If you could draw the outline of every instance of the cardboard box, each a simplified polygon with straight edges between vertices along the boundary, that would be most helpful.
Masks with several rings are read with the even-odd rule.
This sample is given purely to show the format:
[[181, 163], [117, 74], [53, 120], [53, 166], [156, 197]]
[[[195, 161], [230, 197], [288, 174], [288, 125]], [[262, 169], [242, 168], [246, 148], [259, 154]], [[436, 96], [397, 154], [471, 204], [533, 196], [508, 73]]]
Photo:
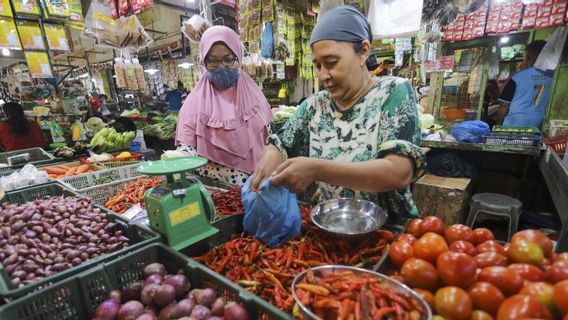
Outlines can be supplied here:
[[467, 178], [454, 178], [442, 177], [431, 174], [425, 174], [414, 184], [412, 192], [413, 199], [419, 211], [421, 216], [434, 215], [443, 220], [446, 225], [461, 223], [465, 223], [467, 216], [472, 186], [471, 179]]

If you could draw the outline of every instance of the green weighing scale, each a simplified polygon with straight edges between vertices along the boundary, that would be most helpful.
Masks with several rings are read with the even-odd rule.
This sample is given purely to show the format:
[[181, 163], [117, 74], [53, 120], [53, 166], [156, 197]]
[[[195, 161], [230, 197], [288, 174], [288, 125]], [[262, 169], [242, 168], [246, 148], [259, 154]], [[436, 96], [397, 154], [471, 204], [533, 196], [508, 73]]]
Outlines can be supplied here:
[[218, 232], [218, 230], [210, 225], [215, 213], [215, 207], [209, 193], [201, 182], [195, 178], [187, 176], [186, 172], [191, 172], [207, 164], [207, 159], [200, 157], [184, 157], [145, 163], [139, 166], [138, 172], [147, 175], [167, 176], [167, 183], [153, 188], [147, 191], [144, 196], [144, 200], [151, 228], [157, 231], [166, 238], [169, 246], [178, 251], [183, 249]]

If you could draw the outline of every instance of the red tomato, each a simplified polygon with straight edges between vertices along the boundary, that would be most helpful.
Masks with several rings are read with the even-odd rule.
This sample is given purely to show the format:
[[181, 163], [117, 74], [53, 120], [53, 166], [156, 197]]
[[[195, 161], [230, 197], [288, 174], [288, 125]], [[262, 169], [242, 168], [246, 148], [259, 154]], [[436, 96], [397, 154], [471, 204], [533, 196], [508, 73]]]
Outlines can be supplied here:
[[441, 236], [435, 233], [425, 233], [414, 245], [414, 253], [415, 257], [428, 261], [432, 263], [436, 263], [436, 260], [440, 254], [449, 250], [445, 239]]
[[400, 268], [406, 260], [414, 256], [414, 250], [413, 246], [406, 242], [396, 241], [390, 245], [389, 254], [391, 259], [396, 266]]
[[492, 231], [486, 228], [477, 228], [473, 230], [473, 244], [476, 245], [482, 244], [484, 242], [489, 240], [493, 240], [495, 239], [493, 234]]
[[417, 240], [417, 238], [413, 235], [409, 233], [404, 233], [400, 235], [399, 236], [396, 241], [406, 242], [410, 244], [410, 245], [414, 245], [414, 244]]
[[507, 257], [495, 252], [484, 252], [475, 256], [474, 259], [477, 265], [477, 267], [482, 269], [489, 266], [507, 266], [508, 262]]
[[493, 251], [491, 252], [496, 252], [504, 256], [506, 256], [506, 254], [503, 248], [497, 241], [493, 240], [488, 240], [477, 246], [476, 248], [479, 254], [480, 253]]
[[430, 309], [434, 309], [434, 297], [433, 293], [427, 290], [420, 289], [416, 288], [417, 289], [413, 289], [413, 291], [423, 298], [426, 303], [432, 308]]
[[424, 260], [415, 258], [409, 258], [403, 265], [401, 270], [401, 274], [403, 278], [405, 283], [414, 288], [417, 288], [429, 290], [433, 290], [437, 288], [439, 284], [439, 277], [435, 267], [430, 263]]
[[420, 225], [420, 233], [423, 234], [430, 232], [436, 233], [440, 235], [444, 235], [445, 225], [441, 219], [437, 217], [433, 216], [428, 216], [426, 217], [425, 217]]
[[525, 230], [515, 233], [511, 239], [511, 243], [513, 243], [517, 240], [522, 239], [530, 241], [535, 243], [540, 246], [543, 252], [546, 257], [551, 257], [552, 253], [553, 245], [551, 239], [546, 236], [545, 234], [538, 230], [531, 229], [529, 230]]
[[520, 263], [518, 264], [511, 264], [506, 268], [513, 270], [517, 273], [520, 274], [523, 279], [527, 281], [534, 282], [545, 281], [545, 273], [539, 268], [533, 265]]
[[557, 308], [564, 313], [568, 313], [568, 280], [564, 280], [555, 284], [553, 288], [553, 297]]
[[544, 255], [543, 251], [540, 246], [533, 242], [523, 239], [517, 239], [511, 243], [510, 250], [508, 257], [512, 262], [521, 263], [527, 263], [535, 265], [540, 265], [544, 259]]
[[458, 320], [469, 320], [473, 307], [472, 301], [466, 291], [458, 287], [452, 286], [448, 286], [438, 290], [435, 295], [435, 305], [436, 313], [447, 319]]
[[553, 296], [554, 287], [550, 284], [545, 282], [530, 282], [525, 285], [518, 294], [522, 294], [530, 296], [534, 298], [547, 308], [550, 312], [555, 312], [555, 304]]
[[449, 247], [450, 251], [463, 253], [467, 254], [471, 256], [475, 256], [477, 254], [477, 250], [476, 250], [474, 245], [469, 242], [461, 240], [457, 240], [459, 241], [452, 242]]
[[548, 268], [549, 270], [552, 264], [550, 260], [546, 258], [544, 258], [543, 261], [539, 267], [544, 270], [547, 271], [548, 271]]
[[415, 236], [417, 238], [419, 238], [422, 234], [420, 231], [420, 226], [423, 220], [421, 219], [412, 219], [408, 224], [406, 232], [411, 234]]
[[568, 252], [564, 252], [559, 254], [553, 253], [553, 262], [562, 261], [568, 261]]
[[466, 289], [475, 281], [476, 271], [477, 266], [473, 258], [466, 254], [448, 251], [439, 255], [437, 261], [437, 269], [439, 277], [445, 285], [452, 286], [457, 286]]
[[497, 314], [498, 309], [501, 304], [505, 299], [505, 295], [494, 285], [488, 282], [481, 282], [483, 281], [474, 283], [469, 289], [468, 293], [472, 299], [473, 303], [475, 309], [479, 309], [487, 312], [493, 316]]
[[468, 227], [462, 224], [454, 224], [447, 228], [444, 232], [444, 236], [448, 244], [450, 244], [456, 241], [461, 240], [469, 242], [473, 242], [473, 231]]
[[549, 311], [535, 299], [526, 295], [514, 295], [503, 302], [503, 303], [499, 308], [497, 315], [497, 320], [517, 320], [523, 318], [538, 318], [551, 319], [552, 317]]
[[552, 266], [546, 272], [546, 279], [553, 284], [568, 279], [568, 262], [566, 261], [559, 261], [552, 264]]
[[477, 280], [482, 281], [490, 282], [496, 286], [506, 295], [511, 295], [515, 294], [519, 292], [523, 285], [523, 278], [519, 274], [514, 271], [501, 266], [491, 266], [483, 269], [479, 274]]
[[474, 310], [471, 316], [470, 320], [494, 320], [494, 318], [488, 313], [484, 311], [480, 310]]

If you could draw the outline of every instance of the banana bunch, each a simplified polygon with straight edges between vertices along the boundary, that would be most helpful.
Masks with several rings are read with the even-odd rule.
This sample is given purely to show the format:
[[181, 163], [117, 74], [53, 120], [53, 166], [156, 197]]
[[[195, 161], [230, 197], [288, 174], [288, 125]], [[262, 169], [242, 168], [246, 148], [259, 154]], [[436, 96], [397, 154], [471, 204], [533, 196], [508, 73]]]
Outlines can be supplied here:
[[129, 148], [131, 143], [135, 136], [135, 132], [129, 132], [119, 133], [113, 128], [104, 128], [96, 133], [92, 139], [90, 143], [91, 147], [98, 152], [101, 152]]

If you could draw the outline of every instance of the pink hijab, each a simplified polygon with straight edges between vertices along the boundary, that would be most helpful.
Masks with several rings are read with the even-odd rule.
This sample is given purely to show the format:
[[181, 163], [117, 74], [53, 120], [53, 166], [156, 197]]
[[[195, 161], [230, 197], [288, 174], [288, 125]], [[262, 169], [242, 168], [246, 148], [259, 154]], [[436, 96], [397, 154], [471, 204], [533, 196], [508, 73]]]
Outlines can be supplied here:
[[[210, 160], [246, 173], [252, 173], [257, 162], [261, 156], [268, 133], [267, 126], [272, 121], [272, 114], [270, 106], [257, 84], [244, 71], [240, 70], [239, 78], [235, 86], [225, 89], [217, 88], [203, 75], [186, 99], [180, 111], [177, 125], [176, 144], [183, 144], [195, 148], [198, 154]], [[215, 42], [223, 42], [237, 57], [242, 63], [243, 53], [242, 45], [237, 34], [230, 28], [223, 26], [215, 26], [210, 28], [203, 34], [200, 44], [200, 58], [202, 62]]]

